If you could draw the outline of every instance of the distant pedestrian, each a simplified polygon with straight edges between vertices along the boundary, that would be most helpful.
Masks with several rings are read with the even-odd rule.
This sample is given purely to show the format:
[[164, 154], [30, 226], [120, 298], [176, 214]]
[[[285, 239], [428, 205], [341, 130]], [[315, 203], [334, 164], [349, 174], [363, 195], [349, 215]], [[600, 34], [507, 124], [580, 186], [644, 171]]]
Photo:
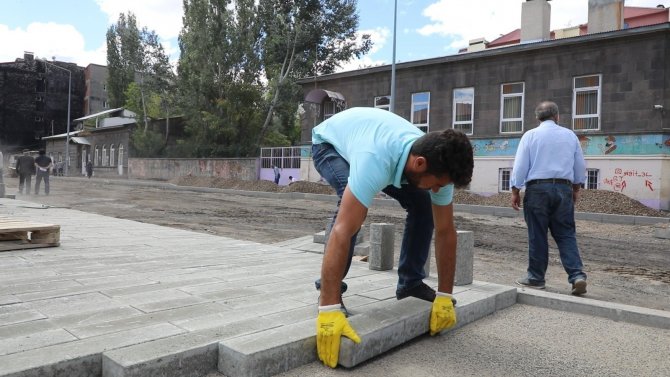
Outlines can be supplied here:
[[586, 279], [576, 240], [574, 206], [578, 198], [581, 186], [586, 180], [586, 167], [580, 143], [574, 132], [557, 124], [559, 120], [558, 106], [554, 102], [546, 101], [539, 104], [535, 111], [536, 118], [541, 122], [539, 126], [525, 133], [520, 140], [516, 154], [510, 183], [512, 187], [512, 207], [518, 211], [520, 206], [520, 188], [526, 186], [523, 202], [524, 217], [528, 228], [529, 261], [526, 276], [516, 281], [519, 285], [539, 289], [545, 289], [545, 275], [548, 265], [548, 233], [549, 229], [558, 247], [561, 262], [568, 276], [568, 281], [572, 286], [572, 295], [580, 295], [586, 293]]
[[295, 182], [295, 178], [294, 180], [293, 176], [289, 176], [288, 178], [289, 182], [290, 183], [288, 184], [293, 183]]
[[35, 160], [30, 154], [29, 150], [23, 150], [23, 155], [19, 157], [16, 161], [16, 171], [19, 177], [19, 194], [24, 194], [24, 187], [26, 188], [25, 193], [29, 195], [31, 191], [31, 187], [32, 175], [35, 174]]
[[91, 161], [92, 160], [88, 160], [86, 164], [86, 172], [87, 178], [89, 178], [90, 179], [93, 173], [93, 165]]
[[46, 155], [45, 150], [40, 150], [37, 158], [35, 158], [35, 168], [37, 173], [36, 177], [35, 190], [35, 195], [39, 195], [40, 186], [42, 179], [44, 182], [45, 194], [49, 195], [50, 190], [49, 179], [50, 172], [52, 171], [54, 165], [52, 159]]
[[280, 168], [275, 165], [273, 165], [274, 176], [274, 180], [275, 184], [279, 184], [280, 176], [281, 178], [280, 172]]

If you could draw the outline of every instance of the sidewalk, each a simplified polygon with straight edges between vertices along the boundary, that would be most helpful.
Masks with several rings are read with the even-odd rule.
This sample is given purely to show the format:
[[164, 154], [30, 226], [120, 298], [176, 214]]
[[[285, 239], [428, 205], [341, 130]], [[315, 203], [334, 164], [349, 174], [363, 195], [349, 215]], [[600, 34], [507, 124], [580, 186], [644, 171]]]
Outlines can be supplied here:
[[[309, 244], [303, 239], [268, 245], [163, 227], [60, 208], [47, 208], [20, 200], [0, 199], [0, 216], [61, 225], [61, 247], [0, 252], [0, 376], [200, 376], [214, 372], [229, 360], [235, 360], [235, 375], [253, 375], [278, 373], [314, 361], [313, 330], [317, 297], [313, 282], [320, 269], [322, 255], [302, 250]], [[525, 304], [578, 312], [646, 326], [654, 326], [655, 339], [640, 338], [644, 332], [634, 330], [625, 341], [640, 344], [641, 349], [662, 351], [670, 338], [670, 314], [663, 312], [543, 293], [519, 291], [515, 288], [478, 282], [457, 289], [459, 326], [453, 333], [467, 331], [467, 324], [521, 302]], [[350, 288], [344, 299], [354, 314], [352, 324], [369, 318], [385, 325], [366, 332], [363, 338], [371, 339], [399, 325], [393, 318], [376, 321], [390, 310], [399, 310], [395, 295], [396, 271], [369, 271], [366, 263], [354, 262], [347, 280]], [[412, 306], [413, 313], [405, 318], [402, 326], [425, 326], [421, 319], [430, 308], [422, 302]], [[351, 366], [360, 362], [356, 357], [373, 357], [387, 349], [362, 355], [360, 349], [352, 348]], [[406, 331], [396, 331], [388, 338], [399, 344], [409, 341]], [[272, 358], [278, 349], [284, 356]], [[428, 279], [428, 284], [435, 285], [435, 279]]]

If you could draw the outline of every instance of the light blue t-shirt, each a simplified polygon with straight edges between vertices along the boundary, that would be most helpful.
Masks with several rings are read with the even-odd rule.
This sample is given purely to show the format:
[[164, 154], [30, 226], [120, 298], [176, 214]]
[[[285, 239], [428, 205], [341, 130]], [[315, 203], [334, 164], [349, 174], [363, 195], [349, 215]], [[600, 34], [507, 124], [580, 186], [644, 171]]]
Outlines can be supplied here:
[[[376, 194], [389, 185], [400, 188], [402, 183], [406, 183], [403, 173], [412, 145], [424, 133], [405, 119], [383, 109], [361, 107], [348, 109], [329, 118], [312, 130], [312, 144], [329, 143], [350, 165], [349, 188], [356, 198], [366, 207], [370, 207]], [[453, 184], [449, 184], [436, 193], [430, 192], [433, 204], [447, 205], [452, 202]]]
[[534, 129], [527, 131], [522, 137], [517, 149], [510, 182], [510, 186], [521, 188], [530, 180], [555, 178], [568, 180], [575, 184], [583, 184], [586, 180], [586, 168], [583, 153], [578, 139], [574, 132], [557, 124], [552, 120], [546, 120]]

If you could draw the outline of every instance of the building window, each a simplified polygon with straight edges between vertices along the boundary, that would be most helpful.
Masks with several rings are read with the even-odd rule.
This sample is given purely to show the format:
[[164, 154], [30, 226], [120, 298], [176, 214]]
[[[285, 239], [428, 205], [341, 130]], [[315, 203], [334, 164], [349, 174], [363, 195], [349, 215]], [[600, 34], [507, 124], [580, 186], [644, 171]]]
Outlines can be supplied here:
[[599, 175], [599, 169], [587, 169], [587, 174], [586, 189], [594, 189], [594, 190], [598, 189]]
[[108, 102], [105, 100], [103, 100], [102, 103], [102, 107], [106, 109], [106, 108], [110, 107], [108, 105]]
[[498, 186], [499, 192], [507, 192], [511, 191], [510, 181], [512, 169], [510, 168], [501, 168], [499, 169], [499, 173]]
[[523, 119], [524, 97], [524, 82], [518, 83], [501, 84], [501, 110], [500, 133], [518, 133], [523, 132]]
[[336, 104], [332, 101], [324, 101], [323, 104], [323, 108], [324, 120], [329, 118], [333, 116], [336, 112]]
[[119, 144], [118, 159], [118, 165], [120, 165], [122, 166], [124, 162], [124, 146], [121, 144]]
[[107, 166], [108, 164], [108, 158], [107, 149], [106, 145], [103, 145], [102, 148], [102, 166]]
[[374, 107], [386, 110], [390, 110], [390, 102], [391, 96], [389, 95], [385, 95], [387, 96], [379, 96], [374, 98]]
[[114, 166], [116, 165], [115, 154], [115, 149], [114, 144], [111, 144], [110, 147], [110, 166]]
[[601, 74], [595, 75], [576, 77], [573, 80], [573, 130], [577, 131], [584, 130], [600, 130], [599, 124], [601, 96]]
[[418, 93], [412, 93], [412, 102], [411, 123], [413, 124], [426, 133], [429, 132], [429, 121], [430, 99], [430, 92], [422, 92]]
[[100, 166], [101, 165], [100, 154], [100, 147], [96, 145], [95, 150], [95, 155], [94, 153], [95, 160], [95, 164], [96, 166]]
[[464, 88], [454, 89], [453, 94], [453, 128], [463, 132], [468, 135], [472, 135], [473, 133], [474, 94], [474, 88], [470, 87], [471, 88]]

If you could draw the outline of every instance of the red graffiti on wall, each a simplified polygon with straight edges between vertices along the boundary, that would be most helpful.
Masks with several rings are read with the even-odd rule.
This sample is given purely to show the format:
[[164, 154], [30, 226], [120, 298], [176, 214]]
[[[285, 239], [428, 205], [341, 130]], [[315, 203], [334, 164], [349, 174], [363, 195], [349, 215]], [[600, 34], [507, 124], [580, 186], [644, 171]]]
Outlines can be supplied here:
[[[610, 178], [603, 178], [603, 184], [606, 185], [611, 186], [613, 191], [623, 192], [628, 184], [627, 180], [630, 179], [637, 180], [637, 178], [651, 178], [652, 174], [647, 171], [640, 171], [636, 169], [631, 169], [625, 170], [621, 168], [614, 168], [614, 175]], [[644, 179], [644, 187], [650, 190], [650, 191], [654, 191], [652, 183], [650, 179]]]

